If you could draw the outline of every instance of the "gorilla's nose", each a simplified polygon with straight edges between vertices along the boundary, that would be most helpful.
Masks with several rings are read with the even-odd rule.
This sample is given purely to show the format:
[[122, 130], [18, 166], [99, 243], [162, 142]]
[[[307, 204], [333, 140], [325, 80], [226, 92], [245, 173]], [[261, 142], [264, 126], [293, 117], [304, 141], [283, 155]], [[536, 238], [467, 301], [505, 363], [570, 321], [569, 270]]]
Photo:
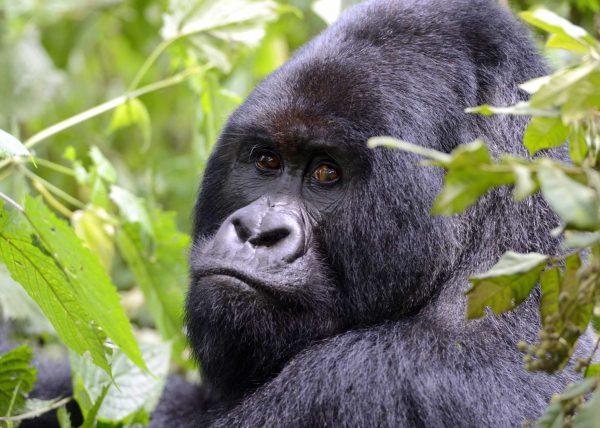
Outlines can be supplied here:
[[[278, 204], [267, 203], [261, 200], [240, 209], [232, 214], [222, 227], [230, 230], [222, 237], [227, 240], [226, 246], [236, 252], [242, 247], [248, 245], [257, 252], [264, 253], [271, 259], [275, 259], [292, 262], [304, 253], [305, 237], [304, 224], [300, 210], [295, 204], [282, 203]], [[230, 232], [232, 228], [234, 233]]]

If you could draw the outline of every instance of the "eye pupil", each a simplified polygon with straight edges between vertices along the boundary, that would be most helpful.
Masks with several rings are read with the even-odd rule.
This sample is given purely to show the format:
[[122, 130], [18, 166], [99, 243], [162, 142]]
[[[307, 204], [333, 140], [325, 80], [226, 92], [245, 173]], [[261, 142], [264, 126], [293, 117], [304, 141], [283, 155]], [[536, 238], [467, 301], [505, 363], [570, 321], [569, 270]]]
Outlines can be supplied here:
[[322, 164], [315, 169], [313, 173], [313, 178], [317, 181], [323, 183], [330, 183], [338, 180], [339, 176], [338, 171], [334, 168], [328, 165]]
[[258, 169], [265, 170], [280, 170], [281, 164], [279, 157], [273, 154], [268, 153], [264, 153], [259, 155], [256, 161], [256, 165]]

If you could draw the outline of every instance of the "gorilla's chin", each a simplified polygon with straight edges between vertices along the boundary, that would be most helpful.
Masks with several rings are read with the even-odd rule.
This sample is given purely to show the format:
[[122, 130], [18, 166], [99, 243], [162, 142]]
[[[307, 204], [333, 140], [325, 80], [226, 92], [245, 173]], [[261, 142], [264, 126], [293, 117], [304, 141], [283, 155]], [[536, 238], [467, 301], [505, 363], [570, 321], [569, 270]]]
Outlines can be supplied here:
[[[187, 297], [186, 318], [187, 333], [196, 357], [200, 363], [205, 377], [212, 387], [224, 394], [234, 395], [277, 374], [285, 362], [310, 342], [330, 335], [336, 331], [333, 312], [323, 312], [320, 307], [311, 309], [297, 305], [286, 305], [265, 291], [265, 285], [259, 285], [232, 271], [232, 275], [218, 274], [196, 275]], [[329, 313], [331, 318], [324, 319], [323, 313]]]

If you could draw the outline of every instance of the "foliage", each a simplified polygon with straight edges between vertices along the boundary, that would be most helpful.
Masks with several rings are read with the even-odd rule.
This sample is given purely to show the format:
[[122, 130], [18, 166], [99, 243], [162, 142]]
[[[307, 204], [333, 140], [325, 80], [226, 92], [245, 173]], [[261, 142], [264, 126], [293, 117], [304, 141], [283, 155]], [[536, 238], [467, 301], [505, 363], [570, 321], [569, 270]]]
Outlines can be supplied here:
[[[567, 50], [578, 59], [576, 63], [560, 69], [552, 74], [522, 84], [521, 88], [531, 94], [529, 100], [512, 106], [483, 106], [467, 109], [470, 113], [532, 116], [524, 135], [523, 144], [533, 156], [539, 151], [568, 144], [571, 164], [542, 157], [521, 158], [505, 154], [494, 160], [482, 141], [459, 146], [449, 155], [387, 138], [377, 138], [370, 141], [372, 147], [383, 145], [413, 152], [430, 158], [428, 164], [446, 169], [445, 186], [435, 201], [432, 210], [436, 214], [450, 215], [463, 212], [493, 187], [512, 184], [514, 199], [520, 201], [539, 191], [563, 222], [560, 228], [553, 233], [563, 235], [563, 251], [560, 255], [520, 254], [509, 251], [487, 272], [471, 278], [472, 287], [467, 293], [467, 317], [472, 318], [484, 317], [487, 308], [498, 314], [512, 309], [524, 301], [539, 282], [541, 290], [540, 310], [543, 326], [536, 344], [519, 343], [528, 369], [554, 372], [563, 368], [572, 358], [578, 340], [591, 323], [598, 334], [600, 327], [600, 49], [600, 44], [584, 30], [544, 8], [520, 13], [524, 20], [550, 34], [547, 41], [547, 47]], [[599, 338], [593, 353], [578, 360], [575, 367], [582, 375], [582, 380], [555, 397], [544, 415], [538, 422], [539, 427], [567, 426], [582, 427], [596, 427], [600, 418], [600, 370], [593, 358], [600, 342]]]

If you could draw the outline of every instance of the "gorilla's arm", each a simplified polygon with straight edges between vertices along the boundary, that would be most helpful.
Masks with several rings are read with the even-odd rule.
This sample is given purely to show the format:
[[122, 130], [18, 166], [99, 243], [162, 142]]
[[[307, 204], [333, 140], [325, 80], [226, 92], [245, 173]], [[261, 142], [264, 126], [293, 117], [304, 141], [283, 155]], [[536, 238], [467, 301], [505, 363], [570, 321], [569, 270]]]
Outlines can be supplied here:
[[[229, 426], [392, 426], [403, 427], [426, 426], [518, 426], [525, 420], [536, 417], [549, 398], [547, 391], [558, 390], [559, 380], [523, 371], [521, 358], [513, 343], [506, 345], [511, 332], [499, 332], [489, 325], [489, 336], [479, 334], [474, 341], [467, 332], [456, 333], [434, 321], [412, 319], [365, 330], [348, 332], [304, 351], [291, 361], [278, 376], [217, 421], [214, 426], [224, 427]], [[499, 414], [505, 415], [505, 420], [496, 420]]]

